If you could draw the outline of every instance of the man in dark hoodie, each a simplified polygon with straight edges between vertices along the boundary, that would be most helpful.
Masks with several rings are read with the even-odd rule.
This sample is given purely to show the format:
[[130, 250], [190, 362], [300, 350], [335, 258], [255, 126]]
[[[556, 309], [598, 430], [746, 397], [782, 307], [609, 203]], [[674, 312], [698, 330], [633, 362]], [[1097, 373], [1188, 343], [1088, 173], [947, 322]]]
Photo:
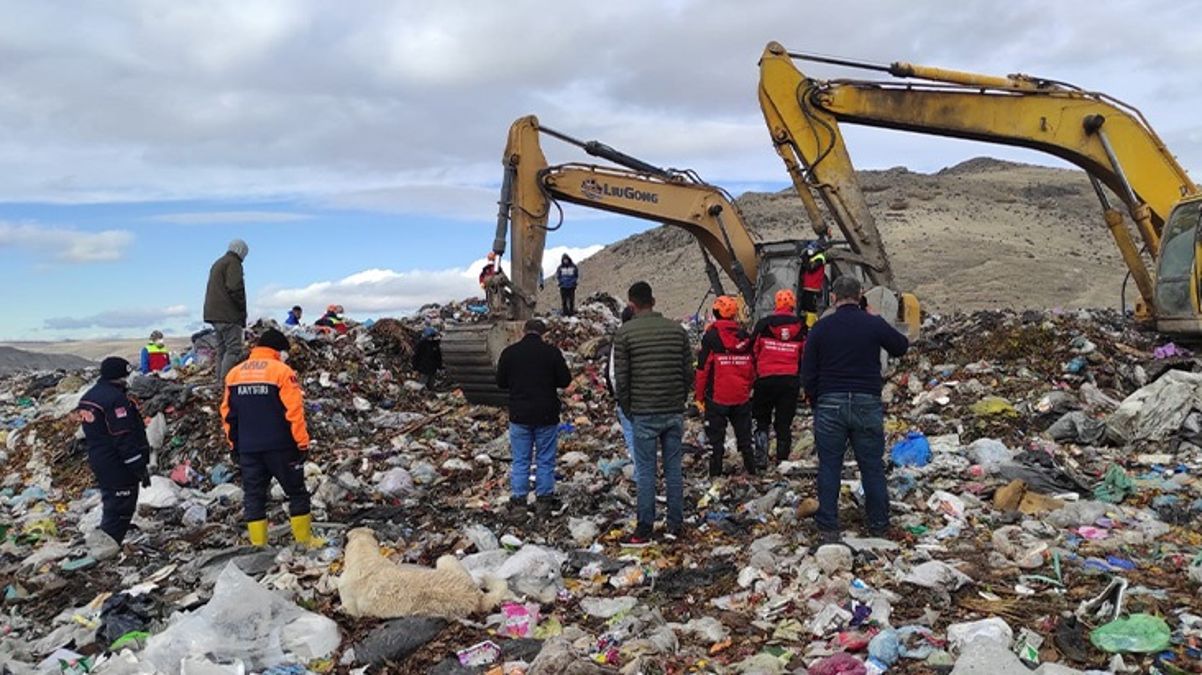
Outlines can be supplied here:
[[719, 296], [713, 304], [714, 321], [702, 337], [694, 388], [696, 401], [704, 411], [705, 429], [711, 452], [709, 474], [712, 479], [723, 475], [723, 459], [727, 424], [734, 426], [737, 446], [748, 474], [756, 474], [766, 466], [766, 459], [753, 454], [751, 393], [755, 375], [753, 341], [735, 319], [738, 309], [737, 299], [727, 296]]
[[561, 263], [556, 272], [556, 279], [560, 289], [562, 305], [562, 312], [564, 316], [571, 316], [575, 314], [575, 295], [579, 280], [579, 269], [568, 255], [564, 254], [561, 259]]
[[242, 239], [235, 239], [229, 244], [228, 251], [211, 266], [204, 303], [204, 321], [212, 325], [218, 338], [218, 344], [215, 368], [219, 383], [224, 384], [226, 374], [244, 357], [244, 331], [247, 320], [247, 305], [243, 267], [243, 262], [248, 253], [248, 245]]

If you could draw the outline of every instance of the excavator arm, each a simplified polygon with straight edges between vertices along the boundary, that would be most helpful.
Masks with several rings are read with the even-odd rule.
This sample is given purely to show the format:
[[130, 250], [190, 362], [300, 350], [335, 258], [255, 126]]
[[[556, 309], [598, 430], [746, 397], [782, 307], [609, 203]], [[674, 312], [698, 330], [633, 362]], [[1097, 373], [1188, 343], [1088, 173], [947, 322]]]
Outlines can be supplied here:
[[[737, 207], [724, 191], [700, 180], [695, 174], [658, 168], [595, 142], [582, 142], [559, 132], [540, 128], [537, 118], [529, 115], [512, 123], [503, 162], [505, 171], [493, 249], [498, 256], [506, 253], [506, 239], [512, 242], [512, 283], [519, 298], [533, 298], [537, 292], [547, 232], [560, 226], [547, 226], [554, 208], [562, 219], [557, 202], [564, 202], [682, 227], [696, 237], [708, 255], [726, 272], [750, 305], [757, 273], [756, 245]], [[539, 142], [543, 132], [625, 166], [605, 166], [575, 163], [548, 165]], [[528, 318], [533, 312], [533, 302], [524, 302], [511, 313], [513, 320]]]
[[[769, 43], [760, 60], [759, 100], [774, 143], [818, 231], [825, 225], [813, 195], [818, 195], [854, 250], [864, 255], [878, 279], [887, 284], [892, 274], [877, 228], [858, 185], [838, 124], [851, 123], [1030, 148], [1058, 156], [1086, 170], [1102, 203], [1107, 225], [1147, 307], [1157, 308], [1157, 288], [1140, 248], [1154, 261], [1160, 259], [1162, 231], [1178, 203], [1198, 196], [1200, 192], [1138, 110], [1100, 93], [1088, 92], [1066, 84], [1022, 75], [999, 77], [900, 63], [877, 65], [790, 53], [777, 43]], [[794, 64], [798, 58], [886, 72], [907, 82], [852, 80], [821, 81], [806, 77]], [[1117, 210], [1110, 206], [1103, 184], [1119, 196], [1137, 227], [1143, 247], [1137, 246]], [[1156, 310], [1160, 319], [1181, 311]], [[1191, 290], [1196, 315], [1198, 289]]]
[[[504, 170], [493, 250], [498, 257], [510, 252], [509, 303], [504, 321], [464, 325], [448, 331], [443, 340], [444, 363], [470, 402], [499, 405], [506, 397], [493, 380], [500, 351], [520, 333], [522, 322], [534, 315], [547, 233], [558, 228], [561, 222], [549, 225], [553, 213], [562, 222], [561, 201], [587, 207], [681, 227], [698, 239], [709, 266], [716, 263], [731, 279], [748, 307], [755, 307], [757, 282], [770, 284], [773, 293], [777, 287], [796, 286], [799, 275], [778, 273], [761, 276], [761, 260], [797, 259], [799, 249], [791, 254], [777, 246], [773, 257], [761, 255], [739, 210], [726, 192], [701, 180], [694, 172], [659, 168], [596, 142], [584, 142], [540, 125], [535, 116], [521, 117], [511, 125], [502, 162]], [[548, 165], [540, 141], [544, 134], [575, 145], [589, 154], [610, 161], [617, 166], [572, 163]], [[710, 280], [717, 285], [716, 270]]]

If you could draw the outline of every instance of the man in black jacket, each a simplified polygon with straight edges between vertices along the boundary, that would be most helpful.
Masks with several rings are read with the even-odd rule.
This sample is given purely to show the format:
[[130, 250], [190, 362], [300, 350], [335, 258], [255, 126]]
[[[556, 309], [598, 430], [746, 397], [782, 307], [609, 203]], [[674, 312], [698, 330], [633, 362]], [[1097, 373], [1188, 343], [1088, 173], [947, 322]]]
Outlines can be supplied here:
[[82, 396], [76, 410], [87, 443], [89, 464], [100, 487], [102, 502], [102, 517], [100, 528], [119, 544], [123, 541], [136, 509], [140, 484], [150, 486], [150, 480], [147, 468], [150, 450], [141, 413], [126, 394], [126, 379], [132, 368], [125, 359], [110, 356], [102, 362], [98, 382]]
[[819, 463], [818, 480], [819, 509], [815, 516], [823, 541], [829, 543], [839, 540], [838, 507], [843, 457], [850, 442], [860, 472], [865, 496], [866, 519], [870, 536], [885, 536], [889, 525], [889, 502], [883, 460], [885, 438], [880, 354], [882, 348], [892, 357], [901, 357], [909, 348], [908, 340], [885, 321], [861, 308], [862, 288], [859, 281], [848, 275], [837, 279], [832, 286], [836, 310], [813, 325], [805, 346], [801, 369], [802, 383], [814, 408], [814, 432]]
[[536, 508], [540, 516], [556, 510], [557, 502], [554, 492], [554, 468], [557, 450], [557, 436], [561, 406], [557, 389], [565, 388], [572, 382], [562, 351], [542, 340], [546, 327], [542, 321], [533, 318], [525, 323], [525, 335], [522, 340], [506, 348], [500, 356], [497, 371], [497, 386], [509, 392], [510, 437], [512, 457], [511, 489], [512, 493], [511, 503], [518, 514], [527, 507], [532, 453], [536, 464]]

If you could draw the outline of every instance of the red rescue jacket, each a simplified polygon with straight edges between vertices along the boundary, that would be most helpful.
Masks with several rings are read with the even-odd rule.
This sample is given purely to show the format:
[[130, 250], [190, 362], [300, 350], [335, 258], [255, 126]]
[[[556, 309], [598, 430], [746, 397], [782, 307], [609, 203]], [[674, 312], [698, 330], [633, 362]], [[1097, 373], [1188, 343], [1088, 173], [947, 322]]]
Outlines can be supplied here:
[[695, 396], [698, 401], [705, 401], [727, 406], [741, 405], [749, 401], [755, 376], [753, 341], [734, 320], [716, 320], [703, 336], [698, 362], [698, 369], [695, 379]]
[[764, 318], [758, 323], [754, 332], [755, 340], [754, 351], [758, 378], [778, 376], [798, 377], [804, 347], [806, 330], [803, 321], [790, 310], [782, 310]]

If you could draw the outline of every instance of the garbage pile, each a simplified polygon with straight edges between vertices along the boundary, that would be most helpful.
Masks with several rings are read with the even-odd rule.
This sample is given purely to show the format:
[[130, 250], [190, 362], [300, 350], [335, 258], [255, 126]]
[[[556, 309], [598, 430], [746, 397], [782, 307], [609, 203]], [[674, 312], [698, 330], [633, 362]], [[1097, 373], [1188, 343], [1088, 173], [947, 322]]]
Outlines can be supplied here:
[[[889, 540], [864, 537], [855, 469], [846, 469], [842, 514], [846, 545], [816, 546], [813, 438], [808, 415], [799, 415], [793, 456], [766, 475], [708, 479], [698, 418], [686, 423], [686, 536], [641, 550], [623, 549], [618, 541], [632, 526], [636, 487], [602, 374], [618, 305], [601, 296], [582, 303], [577, 317], [551, 317], [548, 338], [566, 351], [575, 380], [566, 393], [558, 465], [562, 509], [543, 521], [507, 516], [509, 453], [505, 412], [468, 405], [449, 385], [429, 392], [409, 370], [408, 355], [423, 327], [480, 319], [470, 304], [426, 308], [413, 317], [356, 327], [341, 337], [294, 333], [291, 361], [302, 380], [315, 448], [306, 467], [320, 548], [290, 548], [281, 493], [271, 510], [273, 548], [245, 547], [237, 474], [221, 438], [216, 387], [204, 366], [179, 377], [130, 385], [149, 419], [157, 466], [124, 547], [94, 537], [100, 511], [70, 412], [95, 373], [54, 373], [0, 381], [0, 456], [6, 476], [0, 495], [0, 673], [412, 672], [417, 673], [952, 673], [1199, 672], [1202, 654], [1202, 357], [1135, 331], [1115, 312], [986, 312], [929, 319], [912, 353], [891, 368], [885, 392], [894, 532]], [[351, 618], [338, 599], [348, 530], [371, 527], [389, 561], [430, 567], [449, 553], [482, 585], [503, 579], [509, 593], [498, 607], [458, 620], [419, 616]]]

